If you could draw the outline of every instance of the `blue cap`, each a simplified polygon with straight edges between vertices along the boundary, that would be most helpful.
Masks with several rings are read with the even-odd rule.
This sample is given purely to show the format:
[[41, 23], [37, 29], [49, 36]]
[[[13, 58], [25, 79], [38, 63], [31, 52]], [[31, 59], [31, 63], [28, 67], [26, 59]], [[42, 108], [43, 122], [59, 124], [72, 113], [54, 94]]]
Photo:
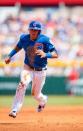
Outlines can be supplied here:
[[29, 25], [29, 29], [40, 30], [41, 32], [42, 28], [42, 24], [40, 22], [36, 21], [31, 21]]

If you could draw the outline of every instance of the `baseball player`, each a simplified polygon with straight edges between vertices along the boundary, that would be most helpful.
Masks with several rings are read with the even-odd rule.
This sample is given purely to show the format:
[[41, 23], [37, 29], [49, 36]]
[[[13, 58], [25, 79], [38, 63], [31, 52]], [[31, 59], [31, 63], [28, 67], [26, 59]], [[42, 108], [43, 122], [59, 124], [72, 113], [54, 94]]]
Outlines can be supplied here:
[[23, 102], [25, 94], [26, 88], [28, 88], [29, 83], [32, 81], [32, 94], [34, 98], [38, 101], [38, 104], [37, 111], [40, 112], [43, 110], [47, 102], [47, 96], [42, 93], [42, 89], [45, 82], [47, 66], [47, 58], [57, 58], [58, 56], [57, 52], [49, 37], [46, 36], [41, 33], [42, 29], [42, 24], [40, 22], [36, 21], [31, 21], [29, 25], [29, 34], [23, 34], [21, 35], [19, 40], [17, 44], [14, 49], [10, 52], [8, 56], [5, 60], [5, 63], [8, 64], [11, 62], [11, 58], [19, 51], [23, 48], [25, 52], [24, 66], [22, 71], [21, 74], [20, 82], [16, 90], [16, 92], [12, 107], [11, 111], [8, 115], [14, 118], [15, 118], [20, 109], [21, 109]]

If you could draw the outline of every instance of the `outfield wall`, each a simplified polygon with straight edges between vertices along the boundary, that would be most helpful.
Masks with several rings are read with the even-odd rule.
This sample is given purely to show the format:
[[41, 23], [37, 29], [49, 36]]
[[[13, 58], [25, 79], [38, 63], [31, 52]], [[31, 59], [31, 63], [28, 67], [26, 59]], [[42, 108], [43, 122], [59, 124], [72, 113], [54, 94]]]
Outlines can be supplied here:
[[[66, 87], [66, 78], [64, 77], [60, 77], [50, 76], [46, 78], [46, 82], [43, 89], [43, 93], [48, 94], [60, 94], [58, 95], [63, 94], [67, 94]], [[20, 77], [0, 77], [0, 95], [11, 95], [15, 94], [16, 86], [17, 88], [20, 79], [18, 78]], [[30, 94], [31, 92], [31, 84], [30, 84], [28, 89], [26, 90], [26, 94]]]

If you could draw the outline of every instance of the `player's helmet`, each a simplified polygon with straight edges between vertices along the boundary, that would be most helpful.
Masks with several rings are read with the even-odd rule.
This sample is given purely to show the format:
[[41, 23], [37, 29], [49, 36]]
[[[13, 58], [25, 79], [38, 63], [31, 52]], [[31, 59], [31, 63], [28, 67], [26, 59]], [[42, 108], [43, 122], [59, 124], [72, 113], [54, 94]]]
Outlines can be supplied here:
[[29, 25], [29, 29], [32, 29], [41, 31], [42, 29], [42, 24], [40, 22], [36, 21], [31, 21]]

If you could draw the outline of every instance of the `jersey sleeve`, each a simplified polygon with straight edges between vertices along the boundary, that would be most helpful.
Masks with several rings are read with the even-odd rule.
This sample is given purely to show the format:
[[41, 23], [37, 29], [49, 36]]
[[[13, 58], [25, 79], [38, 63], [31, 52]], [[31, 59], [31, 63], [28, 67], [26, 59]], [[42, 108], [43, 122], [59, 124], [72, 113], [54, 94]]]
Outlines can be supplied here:
[[17, 44], [17, 47], [20, 49], [22, 49], [23, 41], [24, 35], [21, 35]]
[[48, 52], [52, 52], [55, 51], [58, 55], [58, 53], [54, 45], [54, 44], [50, 38], [47, 38], [46, 43], [46, 47]]

